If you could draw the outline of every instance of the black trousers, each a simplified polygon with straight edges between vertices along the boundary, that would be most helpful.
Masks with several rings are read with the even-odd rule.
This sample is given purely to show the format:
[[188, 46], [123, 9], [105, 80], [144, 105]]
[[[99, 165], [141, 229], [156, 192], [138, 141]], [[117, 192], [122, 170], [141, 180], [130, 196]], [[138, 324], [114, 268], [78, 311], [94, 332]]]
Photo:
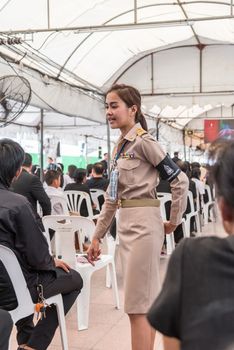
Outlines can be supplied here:
[[[25, 344], [37, 350], [43, 350], [47, 349], [52, 340], [58, 324], [56, 306], [52, 305], [51, 307], [47, 307], [46, 312], [46, 318], [40, 319], [34, 327], [33, 321], [33, 315], [32, 315], [20, 320], [16, 323], [17, 331], [17, 340], [19, 345]], [[83, 282], [81, 277], [78, 272], [72, 270], [68, 273], [59, 268], [56, 268], [56, 277], [54, 272], [49, 272], [39, 273], [38, 279], [38, 283], [42, 285], [45, 299], [60, 293], [62, 294], [65, 314], [68, 312], [74, 303], [83, 286]], [[37, 293], [36, 286], [30, 290], [33, 301], [36, 303], [38, 299], [38, 294]]]
[[0, 309], [0, 349], [3, 350], [8, 350], [10, 334], [13, 326], [13, 322], [10, 315], [7, 311]]

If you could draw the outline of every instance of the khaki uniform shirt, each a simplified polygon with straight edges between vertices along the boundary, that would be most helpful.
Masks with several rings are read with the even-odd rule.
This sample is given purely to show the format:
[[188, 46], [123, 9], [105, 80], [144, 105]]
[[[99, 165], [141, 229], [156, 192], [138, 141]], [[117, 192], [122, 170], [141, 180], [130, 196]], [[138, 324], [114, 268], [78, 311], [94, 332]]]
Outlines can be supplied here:
[[[119, 171], [118, 192], [118, 199], [152, 199], [157, 198], [156, 191], [156, 187], [159, 181], [159, 174], [156, 167], [165, 157], [165, 153], [157, 141], [148, 133], [142, 129], [140, 123], [137, 123], [124, 137], [120, 137], [114, 150], [114, 154], [120, 150], [124, 142], [128, 140], [117, 162], [117, 167]], [[176, 178], [171, 183], [172, 201], [170, 219], [171, 223], [177, 225], [181, 223], [182, 216], [186, 208], [187, 201], [188, 177], [181, 171]], [[108, 230], [115, 215], [118, 205], [118, 201], [110, 201], [108, 194], [108, 186], [105, 202], [98, 220], [95, 232], [95, 237], [102, 238]]]

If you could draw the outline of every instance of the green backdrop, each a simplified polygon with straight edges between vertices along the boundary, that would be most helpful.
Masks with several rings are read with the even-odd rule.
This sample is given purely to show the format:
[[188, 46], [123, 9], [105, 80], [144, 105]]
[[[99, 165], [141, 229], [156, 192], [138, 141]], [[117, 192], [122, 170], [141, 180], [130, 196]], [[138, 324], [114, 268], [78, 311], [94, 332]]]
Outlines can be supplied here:
[[[68, 166], [72, 164], [77, 166], [79, 168], [86, 168], [87, 164], [92, 164], [101, 160], [97, 157], [88, 157], [86, 163], [86, 160], [84, 156], [77, 157], [73, 156], [62, 156], [61, 159], [61, 163], [63, 163], [64, 167], [64, 173], [68, 172], [67, 171]], [[31, 153], [31, 155], [33, 159], [33, 164], [39, 164], [39, 156], [40, 155]], [[46, 168], [47, 164], [47, 159], [44, 155], [44, 169]]]

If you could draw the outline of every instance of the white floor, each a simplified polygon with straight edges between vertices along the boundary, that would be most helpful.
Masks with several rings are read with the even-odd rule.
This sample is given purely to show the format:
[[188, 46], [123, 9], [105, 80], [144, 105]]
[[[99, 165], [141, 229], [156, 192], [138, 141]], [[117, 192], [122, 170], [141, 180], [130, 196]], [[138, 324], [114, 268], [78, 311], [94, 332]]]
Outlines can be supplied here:
[[[67, 316], [67, 329], [69, 346], [69, 350], [131, 350], [130, 337], [130, 330], [127, 316], [124, 314], [123, 310], [117, 310], [113, 307], [112, 296], [112, 290], [105, 288], [105, 271], [100, 271], [95, 273], [93, 277], [92, 284], [90, 315], [89, 329], [84, 331], [77, 331], [76, 312], [76, 304]], [[224, 236], [224, 231], [220, 223], [210, 223], [203, 228], [202, 235], [212, 235]], [[117, 254], [117, 266], [118, 282], [121, 304], [122, 306], [123, 298], [123, 288], [121, 276], [121, 269], [120, 262]], [[51, 350], [60, 350], [61, 346], [59, 332], [58, 330], [49, 348]], [[156, 335], [155, 350], [163, 350], [162, 339], [160, 334]], [[168, 259], [161, 259], [161, 275], [163, 280], [165, 273]], [[17, 345], [15, 339], [15, 331], [14, 329], [11, 344], [11, 350], [17, 350]]]

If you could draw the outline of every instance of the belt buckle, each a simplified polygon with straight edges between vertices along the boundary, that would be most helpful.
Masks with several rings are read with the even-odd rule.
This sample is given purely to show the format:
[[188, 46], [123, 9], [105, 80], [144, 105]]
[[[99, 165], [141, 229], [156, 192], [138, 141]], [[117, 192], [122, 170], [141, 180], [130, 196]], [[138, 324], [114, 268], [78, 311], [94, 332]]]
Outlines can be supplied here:
[[121, 199], [119, 199], [118, 202], [118, 209], [122, 207]]

